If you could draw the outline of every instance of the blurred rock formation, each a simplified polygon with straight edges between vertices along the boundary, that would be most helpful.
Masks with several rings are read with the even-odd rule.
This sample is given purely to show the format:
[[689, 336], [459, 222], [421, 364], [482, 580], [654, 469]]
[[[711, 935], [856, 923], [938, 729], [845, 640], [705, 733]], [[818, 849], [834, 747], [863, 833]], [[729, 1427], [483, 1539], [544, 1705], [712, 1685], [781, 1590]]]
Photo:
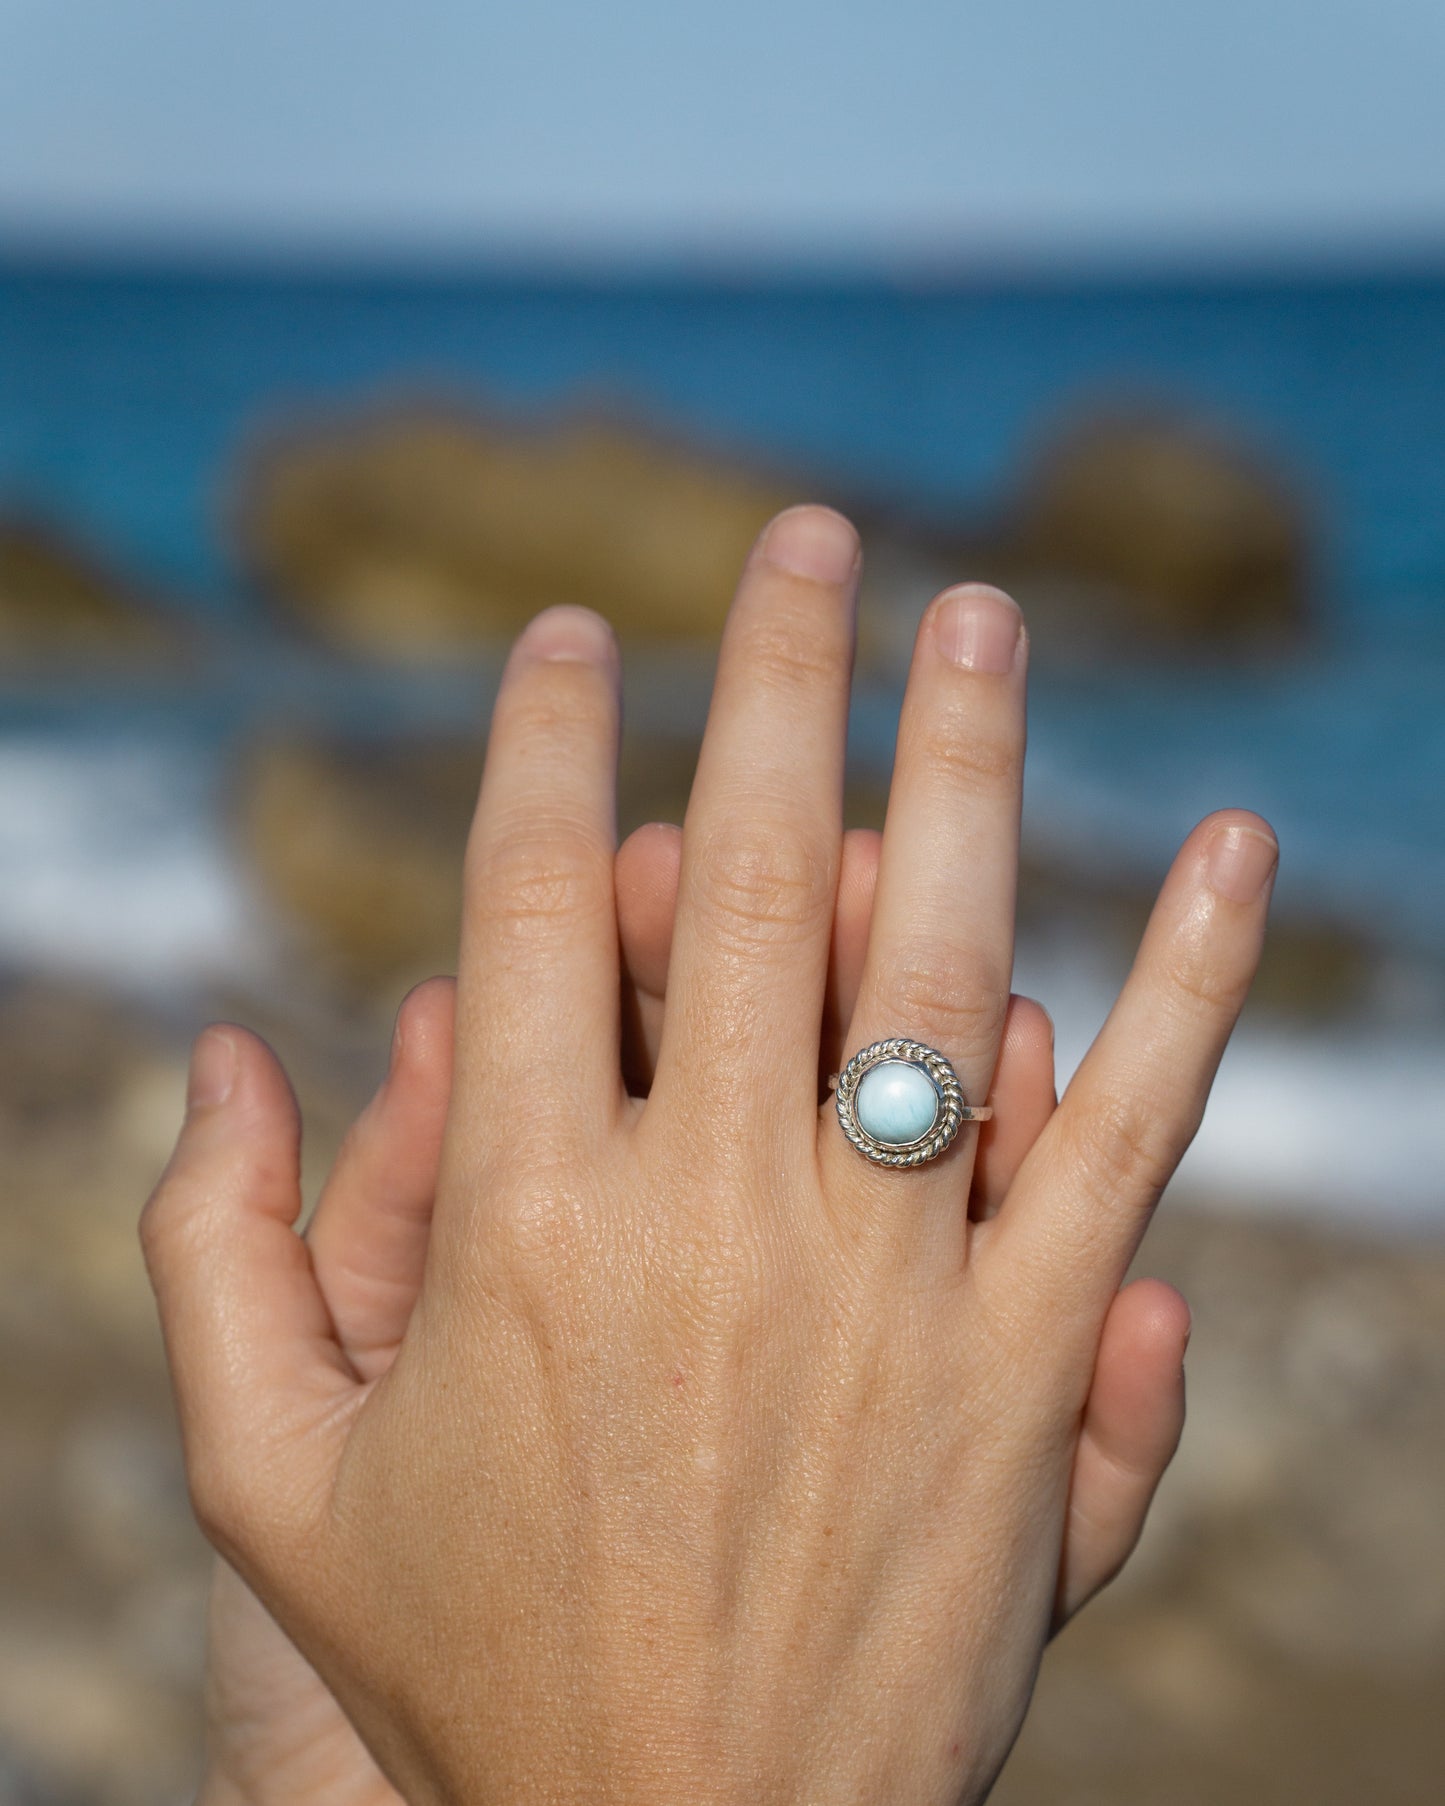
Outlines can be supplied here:
[[53, 530], [28, 521], [0, 519], [0, 670], [51, 668], [66, 676], [91, 663], [150, 661], [179, 652], [188, 640], [183, 623], [165, 617], [130, 585], [85, 551], [68, 543]]
[[1067, 417], [1041, 443], [1021, 477], [1012, 513], [1009, 560], [1031, 586], [1061, 587], [1093, 629], [1139, 636], [1156, 650], [1186, 651], [1193, 645], [1289, 644], [1305, 630], [1310, 579], [1310, 526], [1302, 503], [1281, 473], [1257, 454], [1201, 422], [1168, 411], [1121, 407]]
[[771, 514], [795, 499], [782, 486], [734, 465], [605, 419], [576, 416], [519, 426], [457, 411], [413, 408], [302, 428], [258, 451], [241, 474], [237, 515], [241, 555], [285, 615], [321, 639], [359, 656], [420, 663], [511, 636], [539, 609], [558, 602], [586, 604], [607, 616], [622, 634], [665, 640], [715, 637], [752, 539]]
[[[816, 485], [769, 475], [622, 418], [575, 412], [527, 422], [419, 404], [303, 423], [255, 448], [239, 470], [235, 519], [240, 555], [284, 619], [354, 656], [421, 665], [506, 640], [540, 608], [564, 600], [595, 607], [632, 640], [712, 642], [757, 529], [778, 509], [818, 493]], [[1199, 647], [1237, 653], [1296, 644], [1307, 627], [1312, 571], [1312, 522], [1287, 473], [1205, 420], [1157, 405], [1116, 404], [1067, 414], [1045, 432], [998, 510], [948, 528], [842, 500], [867, 537], [861, 645], [868, 663], [901, 668], [917, 614], [937, 585], [969, 576], [997, 582], [1017, 593], [1053, 657], [1108, 650], [1177, 657]]]
[[459, 880], [466, 837], [481, 772], [481, 743], [448, 741], [403, 745], [337, 744], [291, 740], [259, 743], [242, 763], [236, 779], [236, 831], [262, 887], [311, 957], [319, 957], [342, 984], [399, 990], [413, 979], [455, 968], [460, 912]]

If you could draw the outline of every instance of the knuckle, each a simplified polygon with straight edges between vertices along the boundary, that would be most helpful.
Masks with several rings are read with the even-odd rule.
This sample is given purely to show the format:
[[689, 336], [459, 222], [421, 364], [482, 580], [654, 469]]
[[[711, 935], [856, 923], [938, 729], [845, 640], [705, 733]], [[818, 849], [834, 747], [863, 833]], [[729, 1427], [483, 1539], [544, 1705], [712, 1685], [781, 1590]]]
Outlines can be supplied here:
[[907, 1026], [899, 1030], [936, 1043], [961, 1058], [973, 1060], [993, 1051], [1001, 1037], [1008, 1000], [1007, 984], [996, 963], [977, 951], [941, 949], [903, 946], [881, 962], [875, 985], [882, 1019]]
[[235, 1567], [252, 1575], [284, 1569], [293, 1551], [307, 1538], [309, 1511], [289, 1486], [257, 1473], [257, 1463], [237, 1446], [236, 1438], [217, 1434], [207, 1436], [203, 1450], [188, 1458], [188, 1487], [193, 1513], [205, 1539]]
[[735, 824], [714, 836], [699, 859], [694, 895], [715, 929], [743, 946], [769, 941], [812, 929], [833, 906], [833, 876], [830, 862], [801, 835], [783, 828], [767, 833], [760, 825]]
[[563, 1174], [539, 1167], [495, 1209], [489, 1227], [488, 1269], [499, 1277], [504, 1276], [512, 1292], [534, 1312], [549, 1313], [560, 1300], [573, 1294], [577, 1275], [596, 1271], [596, 1250], [588, 1247], [588, 1226], [596, 1217]]
[[916, 752], [922, 767], [954, 793], [993, 795], [1009, 793], [1020, 784], [1022, 769], [1022, 749], [1015, 739], [980, 734], [966, 717], [930, 721], [920, 729]]
[[557, 661], [531, 667], [525, 681], [506, 685], [499, 694], [493, 712], [493, 735], [512, 743], [527, 744], [557, 740], [594, 739], [610, 732], [615, 707], [609, 690], [603, 686], [595, 669], [583, 662]]
[[1248, 977], [1223, 968], [1205, 945], [1193, 941], [1176, 948], [1169, 957], [1165, 969], [1166, 981], [1175, 1003], [1192, 1013], [1211, 1018], [1232, 1019], [1242, 1008], [1249, 986]]
[[233, 1561], [256, 1540], [257, 1527], [244, 1474], [244, 1463], [227, 1457], [221, 1439], [208, 1438], [203, 1447], [188, 1455], [187, 1478], [193, 1513], [207, 1542]]
[[846, 658], [835, 638], [819, 631], [818, 611], [772, 609], [750, 624], [743, 641], [744, 661], [750, 681], [785, 690], [810, 689], [838, 680]]
[[786, 1257], [768, 1226], [778, 1201], [766, 1194], [730, 1151], [694, 1141], [687, 1151], [694, 1167], [710, 1176], [663, 1241], [650, 1234], [637, 1239], [638, 1270], [649, 1293], [667, 1299], [690, 1326], [692, 1346], [700, 1368], [710, 1359], [738, 1361], [760, 1349], [769, 1325], [796, 1295], [786, 1270]]
[[498, 826], [471, 865], [472, 914], [483, 925], [518, 933], [571, 921], [610, 902], [610, 858], [605, 856], [594, 832], [576, 821], [536, 813], [528, 819]]
[[694, 1343], [699, 1370], [714, 1374], [720, 1396], [727, 1393], [788, 1311], [784, 1281], [761, 1236], [751, 1225], [723, 1217], [720, 1228], [690, 1267], [683, 1289], [682, 1308], [688, 1322], [697, 1325]]
[[160, 1266], [193, 1242], [196, 1222], [204, 1207], [206, 1196], [200, 1189], [186, 1182], [176, 1172], [167, 1172], [158, 1183], [141, 1211], [138, 1226], [139, 1241], [146, 1264], [153, 1276]]
[[1173, 1139], [1156, 1104], [1145, 1095], [1126, 1097], [1114, 1096], [1095, 1103], [1075, 1124], [1072, 1139], [1080, 1176], [1096, 1202], [1105, 1207], [1137, 1205], [1151, 1209], [1172, 1176], [1177, 1157]]
[[164, 1183], [160, 1183], [153, 1191], [141, 1211], [137, 1226], [139, 1241], [147, 1266], [153, 1268], [157, 1257], [167, 1237], [169, 1228]]

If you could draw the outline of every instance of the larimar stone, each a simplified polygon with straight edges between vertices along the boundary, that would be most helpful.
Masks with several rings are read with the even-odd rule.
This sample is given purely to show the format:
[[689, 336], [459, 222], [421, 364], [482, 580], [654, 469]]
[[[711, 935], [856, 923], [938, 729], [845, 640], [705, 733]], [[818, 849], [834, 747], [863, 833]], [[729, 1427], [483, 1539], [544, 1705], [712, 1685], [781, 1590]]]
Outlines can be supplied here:
[[867, 1069], [854, 1094], [854, 1114], [860, 1127], [877, 1141], [894, 1147], [908, 1145], [927, 1137], [939, 1116], [941, 1100], [934, 1082], [923, 1067], [903, 1060], [885, 1060]]

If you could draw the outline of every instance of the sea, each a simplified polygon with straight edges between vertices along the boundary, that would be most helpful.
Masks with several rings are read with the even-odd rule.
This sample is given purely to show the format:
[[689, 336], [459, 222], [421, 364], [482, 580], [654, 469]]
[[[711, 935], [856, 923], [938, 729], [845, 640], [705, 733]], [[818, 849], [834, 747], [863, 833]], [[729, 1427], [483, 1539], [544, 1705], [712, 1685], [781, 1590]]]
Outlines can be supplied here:
[[[1141, 660], [1115, 670], [1040, 663], [1033, 694], [1025, 828], [1034, 850], [1154, 883], [1194, 819], [1222, 803], [1259, 808], [1280, 834], [1280, 914], [1338, 926], [1379, 948], [1379, 981], [1359, 1021], [1311, 1026], [1245, 1016], [1180, 1182], [1238, 1208], [1325, 1214], [1372, 1228], [1445, 1226], [1445, 270], [1445, 247], [1437, 267], [1310, 272], [1006, 276], [311, 269], [40, 257], [0, 251], [0, 515], [44, 521], [166, 601], [231, 636], [237, 656], [196, 690], [0, 678], [0, 964], [89, 973], [143, 990], [197, 980], [257, 959], [257, 928], [215, 808], [235, 736], [259, 718], [409, 710], [417, 726], [471, 705], [452, 685], [397, 693], [363, 674], [324, 680], [280, 645], [236, 564], [224, 526], [237, 450], [292, 419], [395, 399], [444, 397], [521, 415], [582, 404], [606, 408], [792, 476], [819, 500], [859, 501], [943, 528], [981, 520], [1006, 505], [1033, 450], [1062, 417], [1125, 400], [1165, 406], [1222, 429], [1274, 465], [1298, 491], [1313, 523], [1317, 567], [1311, 635], [1296, 654], [1261, 662]], [[1085, 1051], [1121, 975], [1067, 927], [1020, 949], [1016, 986], [1036, 993], [1056, 1015], [1063, 1077]], [[854, 755], [886, 770], [897, 698], [878, 695], [854, 722]]]

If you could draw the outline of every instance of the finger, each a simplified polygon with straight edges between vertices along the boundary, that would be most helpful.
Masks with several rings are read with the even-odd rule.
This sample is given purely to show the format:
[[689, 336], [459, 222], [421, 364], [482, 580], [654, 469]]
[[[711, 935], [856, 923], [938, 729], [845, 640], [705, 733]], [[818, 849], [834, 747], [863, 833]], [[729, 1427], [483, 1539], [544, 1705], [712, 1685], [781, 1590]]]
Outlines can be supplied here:
[[[945, 592], [933, 602], [920, 625], [900, 722], [867, 955], [847, 1044], [850, 1055], [877, 1041], [900, 1037], [927, 1044], [954, 1064], [967, 1102], [981, 1104], [991, 1084], [1010, 993], [1018, 838], [1023, 766], [1026, 645], [1019, 611], [1008, 597], [986, 585], [970, 584]], [[868, 1164], [825, 1117], [824, 1161], [829, 1194], [870, 1224], [890, 1222], [915, 1245], [916, 1257], [934, 1271], [955, 1271], [963, 1259], [969, 1174], [977, 1132], [965, 1125], [952, 1149], [908, 1172]], [[900, 1189], [906, 1190], [911, 1209], [897, 1211]]]
[[823, 1078], [841, 1069], [844, 1037], [855, 1009], [867, 947], [883, 835], [872, 829], [849, 829], [843, 836], [824, 1013], [821, 1071]]
[[1045, 1009], [1032, 999], [1015, 994], [1009, 1000], [994, 1079], [989, 1095], [995, 1116], [981, 1127], [973, 1174], [970, 1213], [976, 1221], [985, 1221], [996, 1215], [1027, 1153], [1056, 1108], [1053, 1025]]
[[449, 1130], [460, 1158], [475, 1171], [498, 1152], [499, 1099], [524, 1100], [529, 1133], [559, 1147], [588, 1141], [613, 1120], [622, 1099], [619, 1060], [619, 974], [613, 881], [616, 755], [619, 718], [619, 665], [615, 641], [605, 621], [584, 609], [558, 606], [537, 617], [512, 648], [494, 708], [484, 774], [466, 853], [458, 990], [454, 1104]]
[[[852, 657], [858, 542], [851, 525], [829, 509], [806, 507], [786, 511], [769, 525], [749, 559], [725, 628], [712, 702], [686, 817], [666, 1012], [652, 1103], [674, 1092], [730, 1099], [719, 1143], [738, 1146], [760, 1132], [805, 1136], [817, 1105], [814, 1084], [840, 855], [844, 751]], [[703, 1126], [714, 1118], [690, 1109], [688, 1119]], [[679, 1120], [664, 1108], [659, 1121]]]
[[450, 1092], [456, 981], [440, 976], [415, 987], [400, 1005], [389, 1074], [346, 1138], [322, 1192], [307, 1233], [316, 1278], [342, 1348], [363, 1381], [374, 1379], [390, 1365], [407, 1326], [422, 1281]]
[[255, 1543], [246, 1526], [279, 1525], [315, 1508], [334, 1453], [342, 1406], [359, 1390], [338, 1343], [304, 1243], [292, 1227], [299, 1213], [299, 1114], [285, 1074], [265, 1043], [241, 1028], [222, 1024], [202, 1033], [193, 1052], [188, 1110], [175, 1151], [141, 1217], [141, 1241], [159, 1309], [197, 1515], [213, 1540], [231, 1557]]
[[1000, 1279], [1062, 1348], [1059, 1329], [1071, 1323], [1079, 1337], [1092, 1337], [1130, 1262], [1156, 1203], [1199, 1125], [1213, 1077], [1257, 966], [1277, 859], [1276, 837], [1262, 818], [1237, 809], [1210, 816], [1191, 833], [1171, 867], [1124, 988], [1046, 1128], [1027, 1157], [990, 1237], [989, 1258], [1000, 1262]]
[[618, 850], [615, 867], [618, 931], [624, 971], [640, 995], [661, 1004], [666, 992], [681, 860], [682, 830], [677, 824], [652, 821], [634, 830]]
[[[632, 1095], [645, 1096], [651, 1083], [662, 1027], [681, 854], [681, 828], [657, 821], [638, 828], [623, 843], [617, 855], [616, 874], [619, 937], [624, 971], [624, 1068]], [[875, 829], [848, 829], [843, 836], [824, 1014], [821, 1066], [824, 1074], [837, 1070], [844, 1027], [852, 1013], [864, 957], [881, 837]]]
[[[639, 1048], [635, 1058], [639, 1095], [648, 1089], [662, 1016], [680, 857], [681, 830], [672, 824], [651, 822], [633, 831], [617, 853], [618, 921], [624, 968], [635, 985]], [[973, 1214], [981, 1219], [994, 1215], [1023, 1158], [1055, 1107], [1052, 1021], [1035, 1000], [1014, 995], [1010, 998], [992, 1092], [995, 1117], [981, 1129], [973, 1182]], [[822, 1065], [831, 1072], [840, 1066], [843, 1031], [855, 1008], [865, 953], [882, 837], [875, 829], [848, 829], [843, 838], [824, 1023]]]
[[1119, 1572], [1138, 1542], [1152, 1499], [1181, 1438], [1185, 1413], [1184, 1355], [1190, 1332], [1190, 1309], [1180, 1293], [1160, 1280], [1143, 1279], [1117, 1293], [1105, 1321], [1074, 1458], [1054, 1620], [1055, 1632]]
[[624, 1083], [630, 1097], [646, 1098], [651, 1088], [661, 1036], [681, 854], [681, 828], [671, 823], [647, 823], [633, 832], [619, 848], [614, 869], [621, 968], [621, 1060]]

